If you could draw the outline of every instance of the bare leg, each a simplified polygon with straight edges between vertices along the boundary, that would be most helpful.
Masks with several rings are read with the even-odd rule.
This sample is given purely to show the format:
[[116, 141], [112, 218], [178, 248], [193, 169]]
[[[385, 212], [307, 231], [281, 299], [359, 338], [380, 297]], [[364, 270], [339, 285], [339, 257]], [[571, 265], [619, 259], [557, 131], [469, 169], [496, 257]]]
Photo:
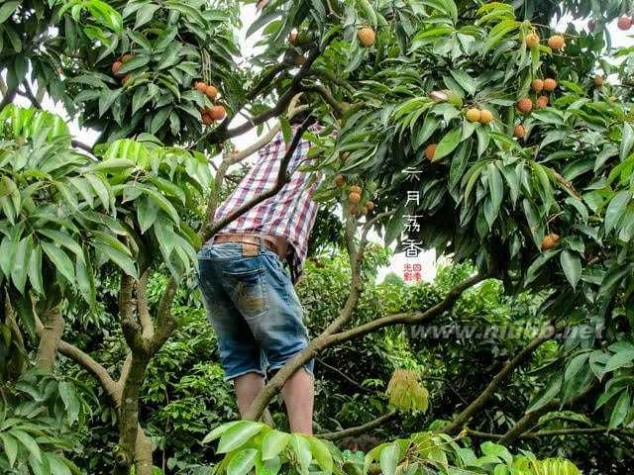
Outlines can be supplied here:
[[307, 434], [308, 435], [313, 435], [312, 424], [314, 397], [314, 381], [312, 376], [303, 369], [299, 369], [285, 383], [281, 391], [287, 410], [290, 428], [291, 432]]
[[242, 418], [248, 411], [252, 403], [255, 399], [260, 391], [264, 386], [264, 379], [262, 375], [255, 373], [248, 373], [234, 379], [234, 389], [236, 394], [238, 407]]

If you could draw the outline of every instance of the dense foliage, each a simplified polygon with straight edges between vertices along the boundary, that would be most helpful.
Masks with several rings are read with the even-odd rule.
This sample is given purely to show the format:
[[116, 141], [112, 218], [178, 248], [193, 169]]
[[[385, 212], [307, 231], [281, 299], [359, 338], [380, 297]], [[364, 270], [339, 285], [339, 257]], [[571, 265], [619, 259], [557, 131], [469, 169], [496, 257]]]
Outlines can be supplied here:
[[[227, 470], [230, 474], [331, 472], [543, 474], [579, 472], [574, 465], [590, 473], [620, 473], [631, 465], [634, 410], [632, 315], [634, 200], [631, 175], [634, 168], [633, 47], [612, 49], [608, 25], [631, 26], [634, 7], [629, 1], [329, 0], [269, 0], [247, 30], [260, 36], [255, 57], [243, 57], [233, 31], [240, 27], [240, 9], [251, 3], [222, 0], [5, 0], [0, 2], [0, 440], [0, 470], [4, 473], [104, 474], [199, 473]], [[224, 225], [211, 219], [218, 204], [244, 172], [243, 159], [230, 140], [252, 130], [278, 127], [293, 148], [292, 114], [309, 111], [324, 127], [324, 134], [305, 133], [325, 181], [315, 198], [322, 204], [306, 273], [297, 287], [313, 337], [335, 324], [317, 349], [316, 428], [325, 441], [286, 433], [281, 403], [265, 391], [254, 419], [269, 405], [278, 430], [251, 421], [223, 424], [237, 416], [230, 385], [224, 381], [213, 335], [195, 287], [196, 250]], [[409, 285], [394, 277], [376, 284], [377, 269], [389, 262], [388, 244], [404, 249], [410, 241], [453, 259], [433, 283]], [[41, 109], [52, 100], [70, 118], [99, 133], [94, 147], [73, 136], [63, 117]], [[575, 19], [555, 36], [552, 19]], [[369, 231], [381, 237], [382, 244], [366, 245]], [[519, 331], [526, 328], [550, 328], [551, 333]]]

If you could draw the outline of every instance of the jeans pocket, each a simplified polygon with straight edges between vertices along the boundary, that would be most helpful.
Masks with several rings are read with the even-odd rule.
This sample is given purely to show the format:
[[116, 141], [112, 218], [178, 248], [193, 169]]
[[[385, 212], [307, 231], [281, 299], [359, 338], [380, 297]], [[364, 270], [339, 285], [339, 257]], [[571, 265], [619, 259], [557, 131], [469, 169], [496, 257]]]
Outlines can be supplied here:
[[230, 296], [232, 301], [235, 306], [246, 319], [252, 319], [259, 316], [268, 310], [269, 305], [265, 282], [265, 270], [260, 268], [240, 272], [223, 271], [223, 285]]

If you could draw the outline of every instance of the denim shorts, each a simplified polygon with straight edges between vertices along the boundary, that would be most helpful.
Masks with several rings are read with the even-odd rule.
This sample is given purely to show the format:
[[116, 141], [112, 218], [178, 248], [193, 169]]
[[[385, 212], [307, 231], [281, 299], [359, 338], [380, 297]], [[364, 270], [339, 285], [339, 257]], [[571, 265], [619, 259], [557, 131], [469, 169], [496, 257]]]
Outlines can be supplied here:
[[[302, 308], [289, 276], [277, 254], [260, 245], [233, 243], [229, 242], [204, 246], [198, 255], [199, 267], [199, 281], [208, 317], [218, 337], [221, 361], [226, 373], [226, 381], [248, 373], [256, 373], [266, 377], [267, 373], [280, 369], [289, 360], [308, 346], [308, 334], [302, 319]], [[303, 365], [312, 376], [314, 360]]]

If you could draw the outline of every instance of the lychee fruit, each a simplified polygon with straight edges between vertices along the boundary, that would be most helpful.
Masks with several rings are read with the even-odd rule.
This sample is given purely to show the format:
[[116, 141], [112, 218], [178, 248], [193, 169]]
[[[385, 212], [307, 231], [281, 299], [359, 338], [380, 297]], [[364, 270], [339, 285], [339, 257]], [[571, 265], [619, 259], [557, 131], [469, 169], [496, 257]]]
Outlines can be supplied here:
[[544, 87], [544, 81], [540, 79], [536, 79], [532, 82], [531, 87], [534, 92], [540, 93], [543, 91]]
[[531, 33], [526, 36], [525, 41], [525, 42], [528, 48], [532, 48], [531, 49], [536, 47], [540, 44], [540, 40], [539, 36], [535, 33]]
[[376, 33], [373, 28], [368, 27], [364, 27], [359, 29], [357, 33], [357, 37], [359, 41], [362, 46], [367, 48], [372, 46], [375, 42], [376, 38]]
[[207, 85], [204, 91], [205, 95], [211, 99], [212, 99], [216, 98], [218, 94], [218, 90], [215, 86], [211, 85]]
[[519, 124], [515, 126], [514, 131], [514, 136], [517, 138], [521, 139], [525, 138], [526, 134], [526, 129], [523, 125]]
[[425, 155], [428, 160], [432, 161], [434, 160], [437, 147], [437, 144], [431, 144], [426, 147], [425, 151]]
[[557, 82], [555, 79], [549, 78], [545, 80], [544, 81], [544, 90], [550, 92], [554, 91], [557, 87]]
[[540, 109], [547, 107], [549, 103], [549, 99], [548, 96], [542, 95], [537, 99], [536, 104], [537, 108]]
[[533, 104], [530, 98], [524, 98], [517, 102], [516, 106], [518, 110], [518, 111], [524, 114], [528, 114], [532, 111], [533, 107]]
[[558, 234], [552, 233], [544, 237], [541, 244], [541, 249], [544, 250], [548, 250], [554, 247], [558, 244], [560, 237]]
[[549, 38], [548, 43], [549, 47], [553, 50], [560, 50], [564, 48], [565, 46], [565, 40], [563, 36], [559, 35], [554, 35]]
[[624, 31], [628, 30], [631, 28], [632, 24], [632, 18], [625, 16], [624, 16], [620, 18], [619, 19], [617, 23], [618, 28]]
[[220, 105], [216, 105], [209, 109], [209, 114], [214, 121], [219, 121], [224, 119], [226, 115], [226, 110], [224, 106]]
[[486, 109], [482, 109], [481, 112], [480, 123], [487, 125], [488, 124], [494, 121], [494, 117], [492, 113], [492, 112]]
[[468, 109], [466, 113], [466, 117], [467, 121], [472, 122], [479, 122], [481, 117], [481, 112], [479, 109], [475, 108], [470, 108], [472, 109]]

